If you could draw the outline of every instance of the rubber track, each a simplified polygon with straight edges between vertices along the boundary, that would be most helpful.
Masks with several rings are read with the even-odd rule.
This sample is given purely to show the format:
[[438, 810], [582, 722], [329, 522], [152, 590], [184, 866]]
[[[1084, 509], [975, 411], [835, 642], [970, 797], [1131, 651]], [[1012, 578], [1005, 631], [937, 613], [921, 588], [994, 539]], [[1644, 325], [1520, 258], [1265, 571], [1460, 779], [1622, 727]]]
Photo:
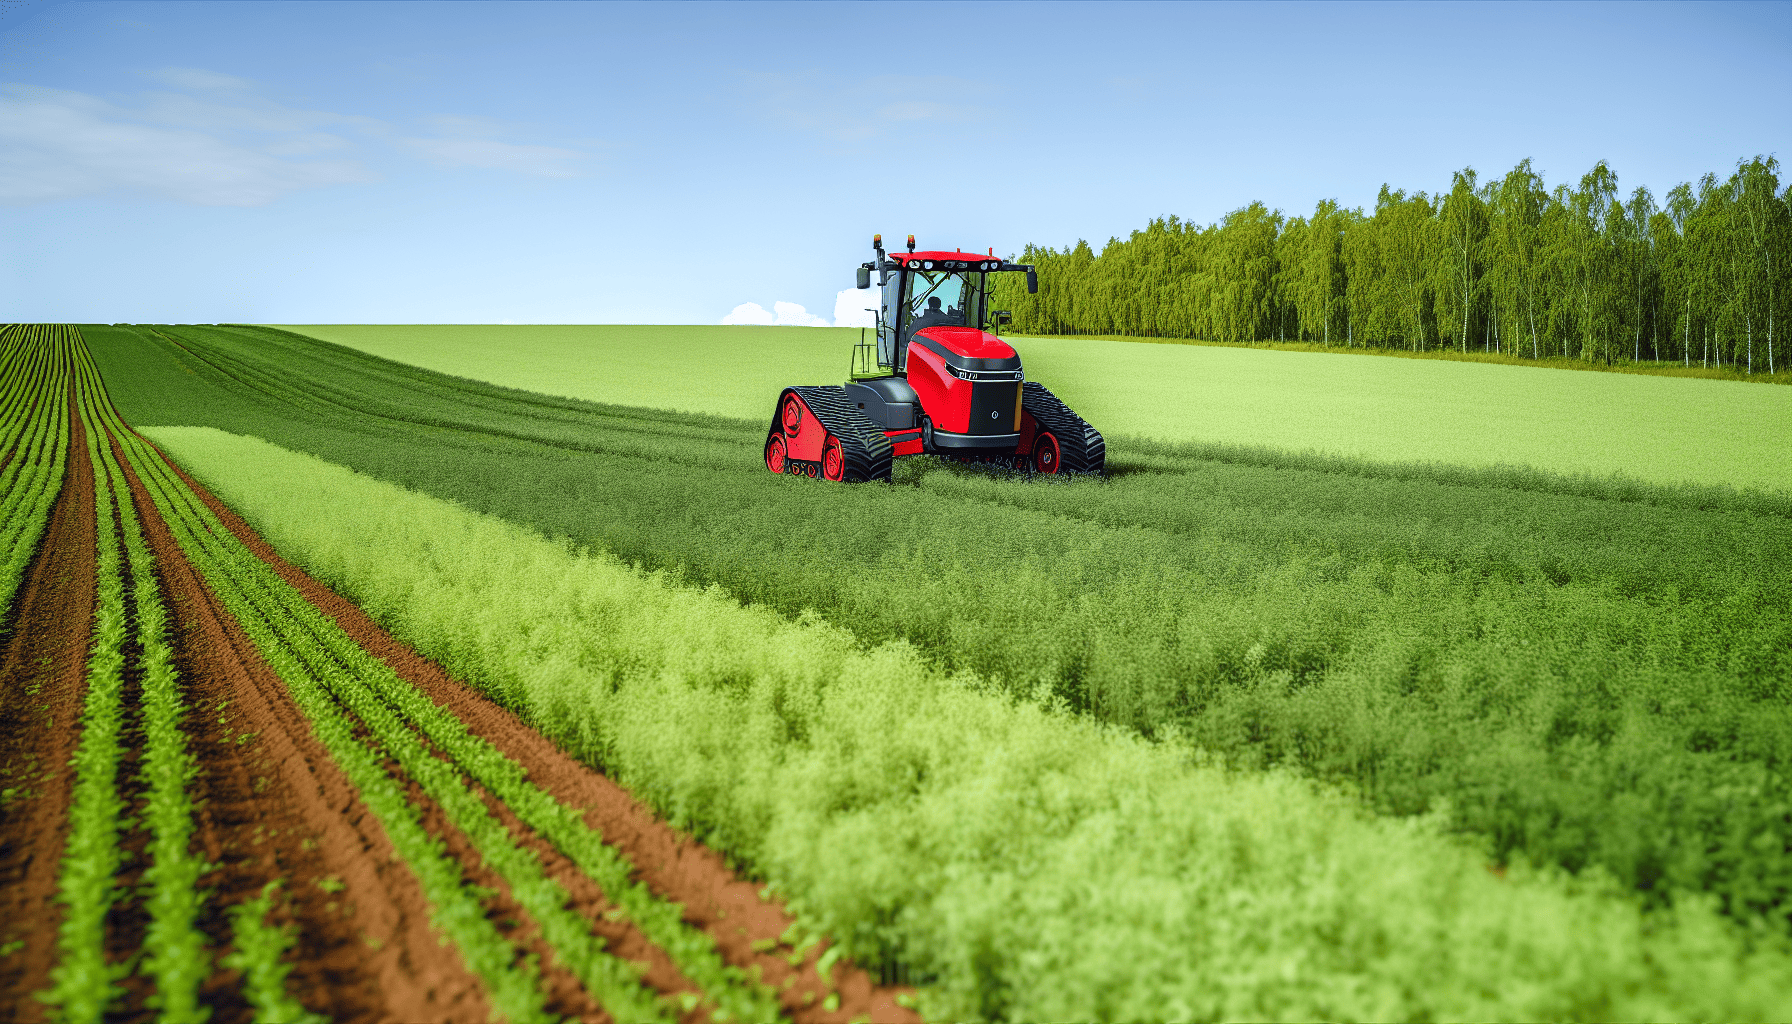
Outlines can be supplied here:
[[[843, 386], [793, 386], [785, 389], [785, 393], [796, 393], [827, 431], [840, 440], [846, 464], [843, 480], [847, 482], [874, 481], [890, 481], [892, 474], [893, 444], [876, 424], [863, 414], [848, 399]], [[767, 446], [778, 429], [778, 412], [774, 412], [773, 422], [767, 436]], [[777, 409], [781, 411], [784, 401], [781, 393]]]
[[1023, 409], [1031, 413], [1040, 426], [1058, 438], [1064, 472], [1101, 474], [1105, 467], [1105, 441], [1101, 434], [1043, 386], [1030, 380], [1023, 385]]

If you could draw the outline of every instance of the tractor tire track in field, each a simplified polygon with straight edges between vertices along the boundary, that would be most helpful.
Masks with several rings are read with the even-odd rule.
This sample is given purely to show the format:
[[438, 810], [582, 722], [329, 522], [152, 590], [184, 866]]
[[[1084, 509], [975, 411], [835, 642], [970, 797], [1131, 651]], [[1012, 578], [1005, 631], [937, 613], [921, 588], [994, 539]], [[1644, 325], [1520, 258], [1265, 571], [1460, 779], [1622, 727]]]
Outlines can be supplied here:
[[94, 482], [83, 427], [70, 399], [71, 443], [61, 487], [40, 545], [23, 579], [0, 658], [0, 785], [7, 793], [0, 800], [0, 950], [0, 1006], [8, 1020], [41, 1020], [43, 1009], [32, 994], [48, 987], [62, 907], [56, 901], [59, 863], [65, 844], [74, 773], [67, 767], [76, 745], [86, 686], [86, 660], [96, 600], [97, 553]]
[[[917, 1013], [895, 1002], [908, 988], [876, 985], [870, 975], [843, 959], [833, 965], [831, 987], [816, 970], [826, 945], [811, 947], [796, 966], [788, 962], [792, 951], [779, 940], [796, 921], [778, 901], [763, 901], [755, 885], [735, 875], [717, 853], [670, 827], [614, 782], [564, 752], [518, 718], [392, 637], [355, 605], [280, 557], [248, 524], [171, 461], [166, 460], [183, 481], [241, 542], [365, 649], [524, 769], [529, 779], [563, 804], [581, 810], [585, 822], [634, 864], [639, 877], [657, 896], [683, 904], [685, 921], [710, 935], [726, 963], [750, 971], [757, 967], [763, 980], [779, 991], [782, 1006], [797, 1024], [838, 1024], [867, 1016], [876, 1021], [920, 1021]], [[601, 916], [607, 901], [587, 905], [581, 894], [597, 888], [586, 879], [584, 886], [570, 887], [576, 907], [619, 956], [648, 962], [647, 982], [660, 991], [680, 991], [689, 987], [673, 965], [634, 928], [616, 929]], [[520, 842], [539, 853], [551, 853], [554, 847], [505, 811], [498, 816]], [[581, 874], [557, 855], [542, 858], [550, 877]], [[822, 1002], [829, 992], [838, 993], [838, 1009], [826, 1010]], [[637, 939], [653, 951], [639, 956]]]
[[126, 471], [173, 612], [175, 664], [193, 700], [188, 739], [203, 767], [193, 793], [200, 810], [199, 832], [209, 858], [220, 866], [203, 881], [215, 890], [213, 910], [230, 897], [247, 898], [268, 882], [281, 878], [274, 918], [297, 924], [299, 937], [287, 986], [308, 1007], [338, 1021], [420, 1020], [485, 1021], [490, 1011], [480, 985], [435, 938], [422, 890], [346, 779], [311, 732], [309, 722], [242, 630], [198, 576], [127, 462]]

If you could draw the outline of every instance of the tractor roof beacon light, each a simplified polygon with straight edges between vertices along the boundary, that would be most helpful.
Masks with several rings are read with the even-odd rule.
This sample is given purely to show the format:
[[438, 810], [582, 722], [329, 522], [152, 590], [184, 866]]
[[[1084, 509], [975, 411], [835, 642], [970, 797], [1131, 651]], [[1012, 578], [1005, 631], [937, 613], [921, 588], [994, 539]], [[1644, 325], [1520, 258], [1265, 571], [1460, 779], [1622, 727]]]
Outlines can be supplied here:
[[873, 244], [876, 255], [875, 263], [878, 274], [878, 285], [881, 289], [887, 285], [889, 265], [881, 241], [881, 233], [874, 234]]
[[907, 236], [907, 247], [909, 252], [914, 252], [916, 247], [915, 237], [912, 233]]

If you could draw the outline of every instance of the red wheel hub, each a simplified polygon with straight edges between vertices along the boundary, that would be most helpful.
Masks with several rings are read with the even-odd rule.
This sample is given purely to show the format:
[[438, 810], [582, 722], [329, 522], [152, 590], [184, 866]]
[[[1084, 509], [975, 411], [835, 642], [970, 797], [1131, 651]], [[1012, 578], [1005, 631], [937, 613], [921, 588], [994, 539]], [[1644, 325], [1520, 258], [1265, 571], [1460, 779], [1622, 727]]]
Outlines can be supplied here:
[[768, 469], [775, 474], [781, 474], [785, 471], [786, 449], [785, 439], [781, 436], [774, 436], [767, 445], [765, 453], [765, 460]]
[[844, 478], [845, 460], [841, 444], [837, 437], [830, 435], [826, 438], [822, 461], [822, 476], [831, 481], [839, 481]]
[[1058, 442], [1054, 435], [1048, 432], [1039, 434], [1034, 441], [1032, 456], [1032, 467], [1034, 471], [1043, 474], [1057, 474], [1060, 470], [1061, 454]]
[[794, 395], [787, 398], [780, 417], [784, 433], [788, 436], [795, 436], [801, 424], [803, 409], [800, 400]]

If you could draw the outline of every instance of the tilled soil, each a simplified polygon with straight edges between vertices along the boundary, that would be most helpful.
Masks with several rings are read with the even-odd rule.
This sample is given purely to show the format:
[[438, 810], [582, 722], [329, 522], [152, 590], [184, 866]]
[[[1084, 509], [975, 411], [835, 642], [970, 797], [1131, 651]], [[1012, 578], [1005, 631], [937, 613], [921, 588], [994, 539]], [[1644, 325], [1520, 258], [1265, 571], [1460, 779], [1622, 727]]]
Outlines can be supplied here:
[[[798, 1024], [840, 1024], [867, 1016], [876, 1021], [920, 1021], [919, 1016], [895, 1001], [910, 989], [876, 985], [868, 974], [843, 958], [832, 968], [833, 987], [823, 983], [815, 966], [826, 945], [816, 945], [795, 967], [787, 960], [792, 951], [777, 940], [796, 921], [778, 900], [762, 900], [758, 888], [729, 869], [720, 854], [667, 825], [621, 787], [563, 751], [510, 713], [391, 636], [351, 603], [281, 558], [239, 517], [183, 472], [180, 476], [238, 538], [370, 652], [526, 770], [530, 780], [562, 802], [583, 811], [585, 821], [636, 866], [637, 875], [655, 894], [683, 905], [686, 921], [712, 935], [725, 961], [745, 969], [757, 967], [765, 981], [779, 989], [784, 1006]], [[824, 1010], [823, 1001], [830, 989], [840, 996], [837, 1010]], [[595, 913], [602, 904], [583, 904], [575, 890], [575, 904], [585, 914]], [[512, 819], [506, 819], [520, 839], [528, 831]], [[527, 845], [546, 850], [549, 844], [532, 838]]]
[[32, 995], [48, 987], [62, 907], [54, 901], [74, 776], [67, 764], [76, 747], [85, 687], [86, 658], [96, 597], [95, 495], [84, 430], [75, 415], [65, 476], [37, 553], [23, 578], [0, 661], [0, 839], [0, 995], [6, 1020], [41, 1021], [44, 1008]]
[[[410, 870], [398, 862], [383, 830], [311, 731], [307, 720], [246, 636], [187, 561], [133, 471], [127, 469], [171, 611], [176, 667], [191, 705], [188, 740], [202, 767], [194, 797], [198, 809], [197, 840], [217, 867], [201, 883], [215, 890], [204, 927], [222, 950], [229, 930], [220, 908], [256, 894], [266, 883], [281, 880], [272, 919], [297, 925], [300, 941], [285, 959], [294, 966], [286, 988], [310, 1009], [338, 1021], [485, 1021], [490, 1011], [480, 984], [429, 927], [427, 901]], [[234, 972], [222, 972], [205, 995], [218, 1007], [212, 1021], [249, 1019]]]
[[[276, 884], [271, 920], [297, 929], [286, 989], [311, 1009], [338, 1021], [484, 1021], [491, 1011], [482, 986], [429, 924], [429, 906], [414, 875], [398, 860], [384, 832], [319, 742], [283, 684], [183, 553], [115, 440], [110, 437], [154, 557], [157, 585], [170, 613], [170, 642], [187, 712], [183, 728], [201, 771], [193, 784], [194, 850], [213, 866], [199, 883], [209, 893], [199, 924], [219, 959], [232, 947], [226, 910]], [[73, 414], [68, 468], [42, 544], [24, 579], [0, 659], [0, 904], [0, 1003], [8, 1020], [43, 1020], [45, 1008], [33, 996], [48, 987], [61, 908], [54, 901], [72, 783], [67, 763], [77, 742], [95, 594], [95, 478], [79, 416]], [[686, 921], [712, 934], [724, 959], [778, 987], [795, 1021], [919, 1020], [863, 972], [842, 960], [826, 985], [814, 969], [824, 946], [811, 947], [795, 967], [778, 939], [795, 921], [777, 901], [765, 901], [713, 851], [668, 827], [626, 792], [381, 630], [358, 609], [273, 553], [242, 521], [189, 478], [188, 483], [246, 544], [372, 653], [524, 767], [532, 781], [571, 806], [632, 862], [649, 889], [684, 906]], [[420, 786], [405, 780], [411, 800], [471, 883], [491, 892], [484, 904], [503, 933], [538, 960], [550, 1012], [592, 1022], [611, 1019], [548, 953], [536, 925]], [[673, 961], [631, 923], [608, 918], [613, 905], [596, 884], [498, 801], [475, 785], [491, 812], [570, 894], [569, 903], [614, 954], [643, 965], [645, 982], [665, 994], [695, 991]], [[115, 963], [136, 960], [147, 921], [141, 896], [126, 886], [108, 918], [108, 950]], [[237, 972], [219, 969], [200, 991], [217, 1024], [253, 1020]], [[149, 1020], [150, 980], [134, 972], [108, 1020]], [[120, 787], [134, 811], [140, 806], [134, 709], [129, 709]], [[140, 877], [147, 834], [139, 824], [126, 822], [120, 883]], [[123, 697], [135, 704], [135, 667], [128, 670]], [[707, 1019], [707, 1006], [685, 1013], [688, 1024]], [[825, 1010], [822, 1000], [837, 991], [838, 1009]]]

